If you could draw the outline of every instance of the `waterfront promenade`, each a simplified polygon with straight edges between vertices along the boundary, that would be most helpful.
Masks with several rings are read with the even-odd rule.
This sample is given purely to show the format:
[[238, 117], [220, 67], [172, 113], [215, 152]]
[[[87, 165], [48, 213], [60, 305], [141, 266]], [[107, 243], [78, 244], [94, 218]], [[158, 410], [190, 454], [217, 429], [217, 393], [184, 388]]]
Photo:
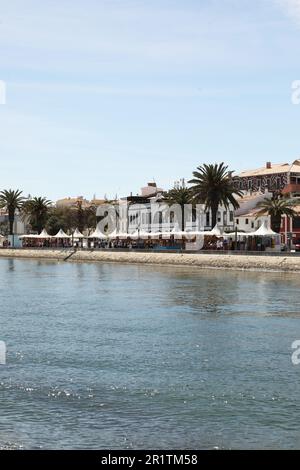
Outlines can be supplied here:
[[122, 251], [96, 250], [75, 250], [71, 248], [69, 249], [0, 249], [0, 257], [13, 258], [52, 259], [50, 260], [81, 262], [109, 262], [162, 265], [192, 266], [207, 269], [253, 270], [264, 271], [295, 272], [300, 272], [300, 256], [292, 256], [288, 254], [268, 255], [251, 254], [195, 253], [164, 253], [130, 251], [126, 252]]

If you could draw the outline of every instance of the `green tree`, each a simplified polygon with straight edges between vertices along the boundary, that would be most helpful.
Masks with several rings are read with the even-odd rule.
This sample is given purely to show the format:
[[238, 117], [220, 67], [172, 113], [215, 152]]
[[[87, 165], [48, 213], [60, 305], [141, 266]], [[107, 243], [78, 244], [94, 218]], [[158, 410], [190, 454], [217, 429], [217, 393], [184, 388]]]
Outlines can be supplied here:
[[256, 216], [256, 218], [266, 214], [270, 216], [271, 220], [271, 227], [275, 232], [279, 233], [281, 225], [281, 218], [285, 215], [289, 217], [295, 217], [298, 215], [293, 208], [295, 205], [299, 204], [299, 201], [295, 200], [288, 199], [275, 197], [271, 199], [266, 198], [262, 201], [258, 203], [256, 207], [260, 209]]
[[48, 218], [47, 217], [46, 228], [50, 235], [55, 235], [62, 228], [66, 233], [71, 230], [76, 228], [76, 222], [74, 218], [74, 211], [69, 207], [63, 207], [53, 207], [49, 209]]
[[75, 224], [80, 232], [84, 232], [83, 231], [85, 227], [85, 210], [83, 207], [83, 201], [78, 199], [74, 205], [73, 210], [74, 218], [76, 221], [76, 223]]
[[89, 233], [92, 230], [90, 229], [94, 230], [97, 224], [96, 210], [96, 206], [92, 205], [84, 209], [83, 217], [84, 223], [84, 229], [87, 229]]
[[15, 217], [16, 211], [21, 209], [26, 199], [22, 195], [22, 191], [18, 190], [14, 190], [8, 189], [10, 190], [4, 190], [0, 192], [0, 208], [6, 208], [8, 213], [9, 229], [9, 234], [13, 236], [13, 228]]
[[22, 211], [25, 217], [28, 217], [30, 225], [31, 225], [32, 229], [40, 233], [46, 224], [51, 204], [51, 201], [43, 197], [35, 197], [28, 200], [24, 203]]
[[191, 190], [183, 184], [182, 186], [173, 188], [164, 194], [164, 202], [171, 206], [176, 204], [180, 206], [181, 210], [181, 230], [184, 231], [185, 229], [185, 206], [193, 202], [193, 196]]
[[235, 196], [242, 196], [242, 192], [236, 189], [233, 184], [231, 177], [231, 172], [228, 171], [228, 167], [223, 163], [218, 164], [204, 164], [198, 167], [193, 173], [194, 178], [188, 182], [192, 185], [191, 190], [196, 201], [205, 204], [205, 210], [211, 210], [212, 218], [212, 227], [216, 226], [219, 206], [223, 205], [227, 209], [231, 206], [236, 210], [239, 206]]

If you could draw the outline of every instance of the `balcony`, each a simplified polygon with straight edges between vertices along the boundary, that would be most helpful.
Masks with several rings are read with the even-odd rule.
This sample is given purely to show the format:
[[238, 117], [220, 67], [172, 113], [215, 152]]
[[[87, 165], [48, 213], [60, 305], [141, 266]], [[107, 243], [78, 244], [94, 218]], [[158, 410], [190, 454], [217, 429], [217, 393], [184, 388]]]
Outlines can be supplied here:
[[283, 194], [295, 193], [299, 193], [300, 195], [300, 184], [292, 183], [287, 185], [286, 185], [282, 191]]

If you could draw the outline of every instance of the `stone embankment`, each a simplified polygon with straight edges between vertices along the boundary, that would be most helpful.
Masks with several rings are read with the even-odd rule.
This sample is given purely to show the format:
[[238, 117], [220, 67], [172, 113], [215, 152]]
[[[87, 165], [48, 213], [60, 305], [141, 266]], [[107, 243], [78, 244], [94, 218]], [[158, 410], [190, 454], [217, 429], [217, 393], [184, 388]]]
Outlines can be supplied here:
[[79, 250], [75, 251], [71, 249], [56, 250], [46, 249], [0, 249], [0, 257], [14, 258], [44, 259], [71, 262], [110, 262], [158, 265], [185, 266], [196, 267], [206, 269], [228, 269], [270, 271], [295, 272], [300, 272], [300, 256], [275, 256], [223, 254], [181, 253], [130, 252], [87, 250]]

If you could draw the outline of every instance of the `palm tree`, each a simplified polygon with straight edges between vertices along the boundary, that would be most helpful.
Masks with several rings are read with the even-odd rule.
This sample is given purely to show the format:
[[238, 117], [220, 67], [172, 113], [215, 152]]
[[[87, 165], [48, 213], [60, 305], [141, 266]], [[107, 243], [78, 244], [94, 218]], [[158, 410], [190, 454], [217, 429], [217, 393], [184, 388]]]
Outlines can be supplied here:
[[240, 207], [234, 195], [242, 197], [242, 192], [236, 189], [232, 183], [231, 174], [228, 170], [228, 167], [223, 163], [219, 164], [204, 164], [198, 167], [193, 173], [194, 178], [188, 182], [193, 185], [191, 190], [197, 202], [205, 204], [205, 210], [211, 210], [212, 216], [212, 227], [216, 226], [219, 206], [222, 205], [227, 209], [231, 206], [235, 209]]
[[172, 205], [176, 204], [180, 206], [181, 210], [181, 230], [184, 231], [185, 229], [185, 206], [192, 203], [193, 201], [191, 190], [188, 188], [183, 184], [182, 186], [173, 188], [164, 194], [164, 200], [168, 205]]
[[290, 217], [294, 217], [298, 215], [293, 208], [295, 205], [299, 204], [299, 201], [295, 200], [280, 198], [276, 197], [271, 199], [266, 198], [262, 201], [258, 203], [256, 207], [260, 209], [256, 216], [256, 218], [266, 214], [271, 217], [271, 227], [276, 233], [280, 232], [281, 223], [281, 219], [283, 215]]
[[22, 195], [22, 191], [18, 190], [14, 190], [8, 189], [10, 190], [4, 190], [0, 192], [0, 208], [4, 208], [8, 211], [9, 229], [9, 234], [13, 236], [13, 228], [15, 216], [16, 211], [21, 209], [24, 203], [25, 199]]
[[44, 197], [35, 197], [28, 200], [24, 203], [22, 211], [25, 216], [28, 216], [30, 225], [31, 225], [32, 229], [40, 233], [45, 226], [47, 219], [49, 211], [50, 205], [51, 207], [52, 202]]

